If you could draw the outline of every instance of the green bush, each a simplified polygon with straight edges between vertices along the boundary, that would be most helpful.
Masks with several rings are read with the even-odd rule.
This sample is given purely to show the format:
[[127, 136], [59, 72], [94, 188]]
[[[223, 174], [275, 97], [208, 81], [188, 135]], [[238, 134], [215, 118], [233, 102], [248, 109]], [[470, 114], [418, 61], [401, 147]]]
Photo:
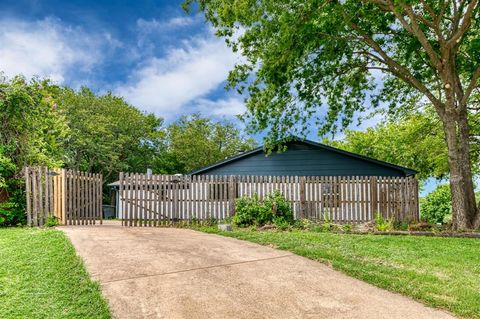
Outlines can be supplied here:
[[448, 222], [448, 219], [451, 214], [451, 197], [450, 188], [448, 184], [438, 185], [435, 190], [431, 192], [422, 200], [421, 205], [421, 215], [424, 220], [430, 223], [444, 223]]
[[379, 231], [389, 231], [393, 229], [393, 225], [394, 223], [393, 219], [387, 219], [383, 217], [383, 215], [377, 212], [376, 216], [375, 217], [375, 228]]
[[23, 189], [19, 185], [23, 182], [19, 179], [12, 179], [8, 181], [8, 188], [10, 191], [8, 200], [0, 204], [0, 227], [7, 226], [14, 226], [24, 224], [26, 223], [25, 202], [25, 194]]
[[253, 225], [255, 222], [260, 209], [262, 209], [261, 203], [257, 194], [255, 194], [251, 197], [242, 197], [236, 200], [235, 205], [235, 213], [232, 219], [232, 224], [242, 227]]
[[233, 224], [240, 227], [245, 227], [253, 225], [261, 226], [270, 223], [274, 224], [281, 229], [285, 229], [294, 222], [293, 212], [288, 202], [280, 191], [276, 190], [269, 194], [263, 199], [262, 201], [256, 193], [251, 197], [243, 197], [236, 200], [235, 205], [235, 214], [232, 219]]
[[46, 223], [45, 224], [46, 227], [54, 227], [59, 225], [59, 221], [57, 217], [53, 216], [49, 216], [47, 219]]

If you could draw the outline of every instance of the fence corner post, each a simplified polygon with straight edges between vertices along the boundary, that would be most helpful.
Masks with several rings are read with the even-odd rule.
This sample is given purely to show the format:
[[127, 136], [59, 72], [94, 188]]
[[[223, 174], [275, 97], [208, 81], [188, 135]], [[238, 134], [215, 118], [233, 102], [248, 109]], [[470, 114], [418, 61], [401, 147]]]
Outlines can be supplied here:
[[27, 226], [32, 226], [32, 218], [31, 213], [32, 215], [31, 204], [31, 195], [30, 184], [29, 171], [29, 167], [27, 166], [24, 167], [25, 181], [26, 198], [27, 218]]
[[419, 202], [419, 183], [417, 178], [415, 177], [413, 177], [414, 185], [414, 199], [413, 197], [414, 202], [415, 220], [417, 222], [421, 220]]
[[66, 183], [66, 169], [61, 169], [61, 214], [62, 224], [67, 225], [66, 215], [67, 213], [66, 202], [67, 204], [66, 198], [67, 194]]

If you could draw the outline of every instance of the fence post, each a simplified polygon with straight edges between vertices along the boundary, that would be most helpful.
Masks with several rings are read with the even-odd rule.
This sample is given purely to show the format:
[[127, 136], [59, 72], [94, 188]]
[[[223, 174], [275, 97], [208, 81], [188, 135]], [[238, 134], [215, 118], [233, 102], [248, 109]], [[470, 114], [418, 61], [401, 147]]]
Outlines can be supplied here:
[[235, 207], [235, 200], [236, 194], [235, 189], [236, 185], [236, 177], [232, 175], [229, 176], [228, 185], [228, 190], [229, 210], [229, 217], [233, 216], [234, 215]]
[[372, 176], [370, 179], [370, 185], [371, 205], [371, 209], [370, 207], [371, 214], [371, 218], [372, 220], [375, 219], [375, 216], [377, 208], [378, 203], [377, 200], [377, 180], [375, 176]]
[[65, 225], [67, 225], [66, 218], [66, 198], [67, 194], [66, 185], [66, 169], [61, 169], [61, 215], [62, 223]]
[[117, 212], [119, 211], [120, 207], [120, 203], [123, 203], [121, 205], [122, 213], [122, 217], [121, 222], [122, 226], [126, 226], [124, 222], [125, 218], [125, 207], [124, 202], [122, 202], [122, 199], [125, 199], [125, 197], [123, 193], [124, 177], [124, 173], [122, 172], [120, 172], [119, 179], [119, 184], [118, 197], [119, 199], [117, 204]]
[[31, 213], [32, 215], [31, 204], [31, 196], [29, 172], [29, 167], [24, 167], [25, 180], [26, 190], [26, 196], [27, 216], [27, 224], [28, 226], [32, 226], [32, 218]]
[[98, 211], [100, 219], [100, 225], [104, 224], [103, 223], [103, 178], [103, 174], [98, 173], [97, 176], [98, 177], [97, 184], [97, 193], [98, 191], [97, 199]]
[[306, 181], [305, 176], [301, 176], [299, 179], [299, 189], [300, 195], [299, 193], [300, 199], [299, 197], [300, 203], [300, 216], [301, 218], [305, 218], [306, 214]]

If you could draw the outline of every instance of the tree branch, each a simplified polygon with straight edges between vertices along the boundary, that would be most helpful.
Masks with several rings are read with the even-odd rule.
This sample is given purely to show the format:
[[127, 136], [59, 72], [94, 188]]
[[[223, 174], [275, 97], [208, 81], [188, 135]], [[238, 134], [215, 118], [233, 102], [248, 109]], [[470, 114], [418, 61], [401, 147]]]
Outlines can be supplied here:
[[438, 72], [441, 72], [442, 68], [442, 64], [440, 59], [428, 40], [425, 34], [421, 29], [417, 22], [416, 16], [411, 7], [412, 6], [402, 5], [403, 10], [406, 12], [411, 21], [411, 25], [407, 22], [401, 13], [396, 10], [393, 2], [391, 2], [391, 9], [394, 14], [407, 31], [409, 32], [417, 38], [426, 52], [429, 56]]
[[[453, 33], [446, 43], [447, 47], [451, 48], [455, 46], [458, 41], [459, 41], [466, 31], [470, 26], [472, 19], [473, 15], [478, 7], [479, 1], [477, 0], [472, 0], [469, 4], [465, 12], [463, 20], [459, 26], [455, 33]], [[462, 14], [463, 8], [461, 10], [462, 4], [461, 2], [460, 9], [456, 14], [459, 18], [454, 20], [459, 22], [456, 24], [460, 23], [460, 18]]]
[[466, 89], [462, 99], [460, 103], [460, 105], [464, 106], [467, 103], [470, 96], [472, 92], [478, 85], [477, 83], [480, 77], [480, 65], [479, 65], [472, 76], [472, 77], [468, 86]]
[[388, 68], [391, 73], [399, 77], [407, 83], [411, 85], [416, 88], [426, 96], [438, 110], [439, 114], [444, 114], [443, 105], [440, 100], [437, 99], [423, 83], [419, 80], [407, 69], [391, 58], [381, 47], [378, 43], [374, 40], [357, 25], [350, 20], [347, 20], [347, 23], [349, 23], [353, 29], [359, 33], [363, 38], [365, 43], [372, 49], [379, 54], [383, 62]]

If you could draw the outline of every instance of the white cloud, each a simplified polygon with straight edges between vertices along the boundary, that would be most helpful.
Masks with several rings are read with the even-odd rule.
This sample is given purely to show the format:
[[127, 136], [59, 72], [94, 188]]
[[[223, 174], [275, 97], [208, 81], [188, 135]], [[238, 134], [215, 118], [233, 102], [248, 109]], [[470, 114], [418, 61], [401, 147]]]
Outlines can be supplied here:
[[108, 34], [89, 34], [80, 28], [73, 28], [62, 24], [59, 20], [49, 18], [42, 20], [29, 22], [25, 21], [6, 19], [0, 21], [0, 69], [6, 76], [11, 77], [18, 74], [22, 74], [28, 78], [34, 76], [47, 77], [59, 83], [63, 83], [66, 79], [68, 72], [74, 72], [77, 76], [82, 73], [87, 73], [102, 62], [105, 52], [122, 45]]
[[233, 117], [237, 115], [243, 114], [246, 110], [245, 105], [241, 99], [233, 97], [215, 100], [203, 99], [198, 99], [196, 102], [196, 110], [204, 114], [209, 114], [216, 117]]
[[198, 22], [199, 22], [200, 15], [195, 16], [179, 16], [173, 17], [167, 20], [159, 20], [155, 19], [147, 20], [140, 18], [136, 21], [137, 29], [140, 31], [146, 33], [157, 31], [163, 32], [165, 29], [170, 28], [184, 27], [189, 26]]
[[[115, 92], [134, 105], [144, 110], [155, 113], [160, 116], [170, 119], [186, 111], [188, 107], [193, 108], [197, 104], [196, 99], [203, 98], [221, 85], [227, 78], [229, 70], [233, 67], [238, 57], [225, 45], [223, 40], [217, 38], [209, 34], [192, 40], [182, 41], [178, 47], [171, 49], [161, 58], [154, 57], [145, 60], [138, 70], [134, 71], [127, 83], [120, 86]], [[217, 105], [227, 111], [228, 102], [223, 102]], [[216, 112], [212, 108], [209, 112]], [[202, 100], [205, 106], [206, 100]], [[229, 106], [232, 106], [232, 99]], [[238, 104], [234, 107], [239, 108]], [[210, 106], [214, 107], [215, 103]]]

